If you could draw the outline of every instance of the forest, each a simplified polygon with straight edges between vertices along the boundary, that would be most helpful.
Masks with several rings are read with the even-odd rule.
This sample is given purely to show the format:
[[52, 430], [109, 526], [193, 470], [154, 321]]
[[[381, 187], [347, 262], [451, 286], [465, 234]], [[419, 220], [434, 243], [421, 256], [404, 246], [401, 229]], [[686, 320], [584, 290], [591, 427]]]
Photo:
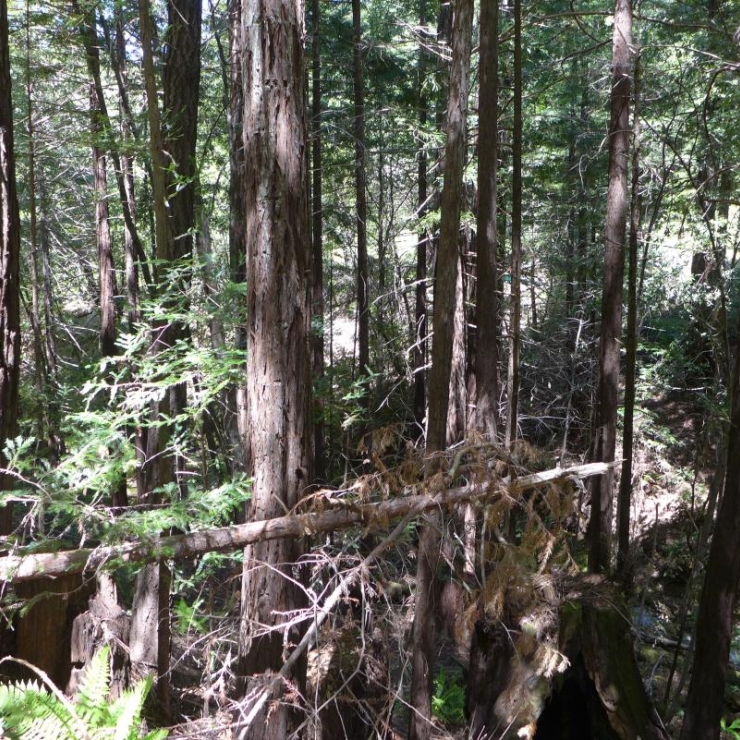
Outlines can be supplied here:
[[465, 740], [740, 740], [740, 625], [735, 609], [740, 566], [740, 4], [737, 0], [79, 0], [0, 0], [0, 739], [5, 740], [288, 740]]

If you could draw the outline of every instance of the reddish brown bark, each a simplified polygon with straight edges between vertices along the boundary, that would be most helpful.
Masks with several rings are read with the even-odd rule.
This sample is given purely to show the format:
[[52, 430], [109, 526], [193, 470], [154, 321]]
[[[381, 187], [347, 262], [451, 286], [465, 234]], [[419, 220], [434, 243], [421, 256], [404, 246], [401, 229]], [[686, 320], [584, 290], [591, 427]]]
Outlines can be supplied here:
[[476, 255], [477, 282], [476, 295], [476, 427], [494, 440], [498, 430], [497, 408], [498, 402], [498, 306], [496, 258], [497, 250], [497, 187], [498, 129], [497, 123], [498, 93], [497, 73], [498, 63], [498, 0], [481, 3], [480, 16], [481, 31], [479, 75], [478, 196]]
[[737, 597], [738, 580], [740, 576], [740, 540], [737, 535], [740, 530], [740, 362], [736, 358], [730, 392], [732, 403], [725, 475], [725, 489], [717, 515], [697, 617], [695, 654], [691, 681], [686, 701], [680, 740], [717, 740], [720, 735], [720, 721], [723, 713], [725, 686], [733, 628], [733, 615]]
[[[322, 113], [320, 23], [320, 0], [312, 0], [311, 6], [312, 28], [311, 69], [312, 106], [311, 119], [311, 163], [312, 169], [311, 208], [312, 262], [312, 329], [311, 334], [313, 382], [320, 387], [323, 385], [324, 369], [324, 321], [323, 272], [323, 160], [321, 117]], [[317, 480], [324, 480], [326, 476], [325, 465], [325, 455], [324, 394], [318, 392], [314, 400], [315, 415], [314, 430], [314, 450], [315, 472]]]
[[[248, 311], [247, 398], [249, 453], [254, 488], [248, 514], [251, 520], [271, 518], [293, 508], [313, 479], [311, 459], [312, 438], [309, 432], [310, 386], [308, 338], [310, 255], [306, 218], [305, 165], [306, 130], [304, 97], [302, 23], [298, 4], [285, 0], [243, 0], [242, 9], [245, 161], [249, 163], [245, 178]], [[305, 596], [292, 569], [302, 550], [298, 540], [281, 540], [252, 545], [245, 550], [239, 668], [243, 691], [248, 691], [261, 673], [280, 669], [285, 645], [296, 637], [295, 630], [280, 628], [288, 613], [304, 605]], [[256, 738], [286, 738], [295, 726], [297, 717], [287, 704], [269, 707], [269, 722], [258, 716], [249, 736]], [[297, 665], [292, 679], [300, 691], [305, 681], [305, 664]]]
[[[361, 379], [369, 374], [370, 366], [369, 323], [370, 318], [369, 303], [369, 274], [367, 232], [367, 218], [365, 114], [364, 66], [360, 0], [352, 0], [353, 34], [353, 79], [354, 113], [355, 183], [357, 242], [357, 274], [356, 278], [358, 329], [357, 333], [358, 351], [357, 377]], [[363, 392], [359, 402], [366, 411], [369, 404], [369, 388], [367, 382], [362, 382]], [[360, 431], [364, 433], [367, 424], [367, 419], [362, 423]]]
[[[20, 360], [19, 272], [20, 228], [15, 171], [13, 127], [13, 110], [11, 98], [11, 83], [8, 34], [7, 0], [0, 0], [0, 469], [5, 468], [6, 460], [3, 452], [7, 440], [13, 438], [17, 431]], [[12, 528], [12, 506], [6, 505], [0, 509], [0, 534], [8, 534]], [[12, 480], [6, 475], [0, 472], [0, 492], [5, 491]]]
[[[427, 454], [445, 450], [447, 442], [447, 423], [454, 336], [454, 323], [460, 263], [459, 236], [463, 174], [465, 161], [469, 74], [472, 39], [473, 0], [457, 0], [453, 5], [452, 61], [447, 112], [447, 138], [445, 150], [445, 174], [441, 207], [442, 211], [434, 297], [432, 362], [429, 385], [429, 406], [427, 436]], [[410, 740], [428, 740], [431, 732], [431, 700], [434, 676], [436, 599], [436, 572], [440, 552], [437, 516], [430, 516], [421, 530], [419, 542], [413, 634], [412, 681], [409, 697], [413, 708], [410, 721]]]
[[[622, 293], [624, 250], [629, 199], [628, 188], [629, 117], [631, 61], [632, 9], [630, 0], [616, 0], [615, 7], [612, 61], [611, 112], [609, 134], [609, 177], [605, 231], [604, 271], [599, 366], [599, 404], [595, 459], [606, 462], [615, 460], [622, 321]], [[614, 475], [610, 473], [593, 486], [591, 500], [589, 569], [593, 572], [605, 571], [610, 567]]]
[[510, 314], [510, 342], [507, 385], [508, 408], [505, 439], [507, 447], [511, 447], [517, 436], [519, 397], [519, 360], [521, 340], [521, 286], [522, 232], [522, 146], [523, 142], [522, 95], [521, 0], [514, 0], [514, 117], [512, 139], [512, 166], [513, 172], [512, 185], [511, 246], [511, 291]]

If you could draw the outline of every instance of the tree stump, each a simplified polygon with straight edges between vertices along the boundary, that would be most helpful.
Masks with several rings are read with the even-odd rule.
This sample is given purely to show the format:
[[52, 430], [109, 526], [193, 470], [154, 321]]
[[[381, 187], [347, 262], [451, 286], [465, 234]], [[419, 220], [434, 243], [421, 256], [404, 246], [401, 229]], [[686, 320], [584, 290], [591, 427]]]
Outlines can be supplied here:
[[648, 698], [637, 666], [626, 609], [617, 594], [605, 584], [585, 578], [581, 584], [571, 581], [565, 597], [546, 599], [498, 622], [481, 618], [476, 625], [471, 648], [466, 705], [471, 721], [472, 737], [482, 740], [488, 738], [542, 740], [667, 740], [668, 736]]
[[113, 577], [107, 573], [102, 573], [97, 576], [97, 591], [89, 601], [88, 610], [76, 617], [72, 625], [70, 659], [72, 664], [71, 675], [66, 689], [68, 694], [73, 694], [80, 682], [86, 667], [97, 650], [107, 645], [110, 650], [110, 699], [116, 699], [129, 685], [130, 666], [128, 652], [130, 625], [131, 619], [119, 604], [117, 588]]
[[[17, 597], [30, 605], [26, 610], [13, 616], [11, 624], [0, 624], [0, 656], [10, 655], [27, 662], [44, 671], [58, 686], [65, 687], [71, 672], [70, 655], [70, 642], [73, 620], [83, 610], [93, 588], [93, 582], [85, 581], [79, 573], [54, 578], [46, 577], [27, 583], [15, 584], [14, 589]], [[12, 678], [37, 678], [18, 665], [9, 662], [3, 665], [3, 673]]]

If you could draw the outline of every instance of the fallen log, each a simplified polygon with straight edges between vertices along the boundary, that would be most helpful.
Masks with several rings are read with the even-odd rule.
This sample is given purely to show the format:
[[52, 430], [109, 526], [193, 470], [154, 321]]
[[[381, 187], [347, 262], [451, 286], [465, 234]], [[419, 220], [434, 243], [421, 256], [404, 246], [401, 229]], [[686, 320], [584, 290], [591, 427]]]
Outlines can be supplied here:
[[235, 550], [256, 542], [289, 537], [310, 536], [321, 532], [334, 531], [361, 524], [367, 531], [379, 531], [387, 528], [390, 522], [414, 512], [419, 514], [426, 510], [487, 498], [502, 492], [512, 493], [559, 480], [580, 479], [602, 474], [619, 463], [592, 463], [568, 468], [558, 468], [516, 478], [468, 485], [437, 493], [405, 496], [369, 504], [345, 502], [339, 508], [302, 514], [292, 514], [272, 519], [194, 532], [111, 546], [44, 553], [16, 554], [0, 558], [0, 580], [15, 583], [27, 582], [43, 577], [55, 577], [77, 573], [91, 573], [106, 565], [186, 559], [207, 553]]

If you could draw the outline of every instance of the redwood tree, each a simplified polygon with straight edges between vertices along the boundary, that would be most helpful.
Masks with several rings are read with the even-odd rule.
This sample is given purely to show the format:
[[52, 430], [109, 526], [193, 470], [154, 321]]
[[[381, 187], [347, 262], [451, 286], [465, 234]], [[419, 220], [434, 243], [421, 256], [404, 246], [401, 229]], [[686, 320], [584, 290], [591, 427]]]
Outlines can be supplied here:
[[[355, 197], [357, 238], [357, 273], [356, 277], [358, 328], [357, 334], [358, 350], [358, 371], [357, 376], [360, 380], [368, 375], [370, 362], [369, 341], [369, 321], [370, 317], [368, 288], [369, 274], [367, 235], [367, 189], [366, 182], [365, 97], [364, 66], [360, 0], [352, 0], [353, 34], [353, 84], [354, 106]], [[361, 407], [367, 412], [369, 404], [369, 389], [366, 381], [362, 382], [363, 391], [360, 400]], [[367, 423], [365, 419], [361, 425], [361, 433], [364, 434]]]
[[[8, 33], [7, 0], [0, 0], [0, 469], [5, 468], [4, 448], [7, 440], [15, 437], [18, 417], [18, 401], [20, 358], [19, 274], [20, 228], [13, 145], [13, 110], [11, 98], [11, 84]], [[12, 527], [12, 508], [7, 505], [0, 509], [0, 534], [8, 534]], [[0, 493], [8, 485], [8, 477], [0, 472]]]
[[679, 740], [717, 740], [720, 736], [720, 725], [724, 704], [725, 684], [733, 631], [733, 618], [740, 575], [740, 541], [737, 534], [740, 529], [740, 360], [740, 342], [735, 351], [735, 361], [730, 390], [731, 410], [725, 473], [725, 487], [717, 515], [699, 607], [695, 631], [696, 639], [692, 677], [685, 705], [684, 719]]
[[[414, 386], [413, 410], [416, 427], [415, 434], [421, 435], [426, 413], [426, 392], [425, 375], [427, 335], [427, 293], [426, 289], [427, 271], [427, 248], [430, 238], [429, 228], [422, 227], [418, 233], [416, 269], [414, 342], [413, 348]], [[419, 128], [424, 131], [428, 118], [428, 99], [424, 85], [428, 64], [427, 65], [428, 52], [424, 49], [427, 42], [426, 23], [426, 0], [421, 0], [419, 21], [421, 40], [419, 47], [418, 77], [419, 91], [418, 107], [419, 111]], [[428, 186], [427, 178], [428, 162], [426, 142], [422, 141], [418, 156], [418, 215], [422, 217], [427, 213]]]
[[[430, 454], [444, 450], [447, 443], [447, 423], [453, 343], [456, 294], [460, 266], [459, 241], [463, 175], [465, 160], [469, 73], [472, 40], [473, 0], [456, 0], [453, 5], [452, 61], [448, 99], [444, 182], [442, 196], [440, 233], [434, 294], [432, 362], [429, 385], [429, 405], [426, 452]], [[436, 571], [439, 555], [438, 517], [430, 516], [421, 531], [419, 543], [413, 635], [413, 651], [411, 701], [414, 710], [411, 715], [410, 740], [428, 740], [431, 732], [431, 699], [434, 675], [436, 600]]]
[[[157, 266], [156, 281], [161, 289], [169, 282], [173, 262], [191, 255], [194, 218], [194, 165], [200, 71], [201, 0], [168, 0], [169, 26], [165, 43], [164, 86], [164, 115], [160, 112], [153, 52], [154, 29], [149, 0], [138, 0], [152, 165]], [[132, 619], [131, 640], [131, 657], [133, 662], [156, 666], [160, 680], [169, 668], [169, 613], [168, 606], [170, 574], [165, 564], [146, 567], [138, 574]], [[139, 496], [145, 504], [158, 503], [159, 487], [175, 481], [175, 462], [168, 448], [172, 430], [170, 422], [161, 423], [183, 408], [184, 386], [175, 386], [160, 400], [151, 404], [151, 424], [146, 433], [146, 459], [141, 471]], [[182, 324], [166, 318], [153, 321], [150, 352], [155, 356], [166, 350], [186, 333]], [[167, 712], [167, 681], [159, 680], [160, 700]], [[173, 297], [165, 295], [165, 301], [171, 305]]]
[[519, 362], [521, 339], [521, 263], [522, 229], [522, 145], [523, 141], [522, 100], [522, 85], [521, 0], [514, 0], [514, 116], [512, 138], [512, 171], [511, 256], [511, 283], [509, 359], [507, 385], [508, 407], [506, 430], [506, 444], [509, 448], [517, 438], [519, 395]]
[[[324, 376], [324, 308], [323, 285], [323, 158], [321, 117], [322, 113], [320, 23], [321, 10], [319, 0], [311, 0], [312, 31], [311, 68], [312, 109], [311, 114], [311, 226], [312, 248], [312, 329], [311, 333], [312, 355], [312, 369], [314, 382], [321, 383]], [[325, 412], [325, 401], [318, 392], [314, 402], [316, 420], [314, 426], [314, 451], [315, 473], [318, 480], [324, 480], [325, 476], [325, 427], [323, 419]]]
[[[611, 107], [609, 133], [609, 159], [606, 221], [605, 225], [604, 268], [599, 366], [599, 401], [595, 459], [610, 463], [615, 460], [622, 321], [622, 292], [624, 250], [629, 199], [628, 190], [628, 158], [630, 133], [629, 118], [631, 61], [632, 11], [631, 0], [615, 0], [612, 60]], [[598, 479], [592, 487], [590, 525], [589, 569], [593, 572], [607, 571], [610, 563], [610, 543], [612, 531], [613, 473], [611, 472]]]
[[497, 432], [498, 375], [497, 320], [498, 309], [496, 256], [497, 248], [497, 183], [498, 135], [497, 124], [498, 90], [497, 70], [498, 66], [498, 0], [482, 3], [480, 11], [479, 118], [478, 147], [478, 199], [476, 255], [477, 265], [476, 344], [476, 424], [479, 429], [495, 439]]
[[[301, 4], [287, 0], [242, 0], [244, 112], [245, 196], [248, 314], [247, 396], [249, 456], [254, 485], [248, 513], [249, 519], [269, 519], [292, 509], [312, 481], [311, 438], [309, 431], [310, 380], [308, 347], [310, 251], [307, 223], [305, 162], [306, 134], [302, 37], [303, 17]], [[246, 695], [262, 673], [280, 670], [286, 645], [295, 639], [295, 628], [286, 629], [284, 623], [306, 600], [293, 568], [302, 550], [299, 540], [287, 539], [247, 547], [244, 560], [239, 672], [242, 690]], [[289, 738], [299, 718], [287, 703], [270, 704], [250, 727], [250, 738]], [[300, 694], [305, 677], [305, 664], [299, 665], [291, 679]]]

